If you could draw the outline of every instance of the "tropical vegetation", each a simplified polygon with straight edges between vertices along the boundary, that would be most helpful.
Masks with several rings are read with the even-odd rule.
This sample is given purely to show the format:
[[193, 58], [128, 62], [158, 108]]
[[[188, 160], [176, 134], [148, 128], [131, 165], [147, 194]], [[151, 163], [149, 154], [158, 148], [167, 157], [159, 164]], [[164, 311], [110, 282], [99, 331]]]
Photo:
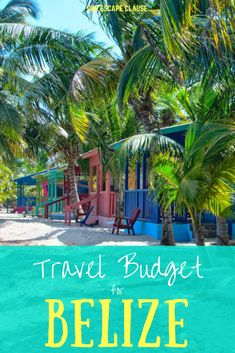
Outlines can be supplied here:
[[[234, 134], [235, 90], [234, 70], [235, 36], [234, 1], [198, 0], [119, 0], [119, 4], [146, 5], [148, 10], [142, 13], [132, 12], [98, 12], [96, 17], [89, 6], [113, 4], [112, 0], [87, 0], [84, 9], [84, 14], [92, 20], [96, 20], [118, 47], [121, 54], [117, 55], [114, 50], [96, 42], [92, 36], [78, 32], [74, 34], [53, 29], [30, 25], [27, 21], [30, 17], [37, 18], [40, 10], [34, 1], [12, 0], [0, 11], [1, 58], [0, 65], [0, 161], [2, 171], [12, 169], [16, 175], [22, 170], [22, 164], [29, 170], [28, 159], [33, 168], [44, 167], [58, 163], [68, 165], [71, 183], [71, 199], [73, 203], [79, 201], [74, 170], [82, 153], [96, 147], [101, 148], [104, 170], [110, 169], [114, 171], [119, 213], [122, 207], [123, 171], [124, 158], [131, 154], [139, 155], [148, 152], [152, 161], [151, 186], [162, 209], [162, 243], [174, 245], [171, 209], [173, 203], [178, 213], [189, 212], [197, 245], [204, 245], [204, 232], [201, 220], [202, 212], [210, 212], [217, 216], [218, 244], [228, 244], [226, 217], [231, 217], [234, 177]], [[162, 127], [186, 122], [191, 124], [186, 136], [184, 147], [159, 133]], [[117, 154], [112, 153], [108, 146], [120, 139], [127, 139]]]

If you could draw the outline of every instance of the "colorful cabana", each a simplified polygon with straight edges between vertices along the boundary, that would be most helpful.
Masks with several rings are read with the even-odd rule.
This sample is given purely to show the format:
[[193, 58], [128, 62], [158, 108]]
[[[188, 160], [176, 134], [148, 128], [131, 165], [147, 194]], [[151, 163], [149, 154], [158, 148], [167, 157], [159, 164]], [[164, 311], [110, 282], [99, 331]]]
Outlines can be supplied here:
[[100, 223], [104, 222], [110, 217], [114, 217], [116, 213], [116, 196], [113, 190], [113, 186], [112, 177], [109, 171], [104, 177], [98, 148], [83, 154], [82, 159], [89, 160], [89, 195], [93, 195], [98, 194], [98, 199], [96, 207], [96, 215], [99, 216]]
[[[158, 203], [154, 200], [154, 196], [150, 194], [148, 189], [149, 185], [149, 161], [148, 156], [144, 155], [138, 160], [133, 161], [132, 157], [127, 158], [126, 164], [125, 177], [124, 204], [125, 214], [126, 218], [131, 216], [135, 208], [141, 208], [141, 213], [136, 225], [136, 234], [148, 234], [160, 240], [161, 236], [161, 213]], [[175, 212], [173, 204], [172, 207], [172, 213], [174, 232], [176, 241], [181, 242], [192, 241], [192, 232], [190, 226], [190, 219], [188, 213], [185, 212], [184, 216], [180, 216]], [[184, 144], [185, 136], [186, 132], [190, 125], [190, 123], [177, 125], [169, 127], [163, 128], [160, 130], [161, 134], [169, 137], [182, 145]], [[203, 222], [208, 228], [215, 229], [216, 218], [210, 214], [203, 214]], [[230, 236], [235, 236], [235, 225], [232, 221], [228, 221], [228, 229]], [[125, 140], [123, 140], [111, 145], [114, 150], [118, 150]]]
[[31, 211], [34, 206], [35, 206], [36, 202], [36, 181], [35, 177], [40, 175], [45, 172], [43, 171], [41, 172], [40, 172], [21, 177], [15, 179], [14, 181], [17, 185], [17, 201], [16, 203], [15, 212], [20, 213], [22, 213], [26, 211], [26, 210]]
[[[69, 203], [70, 195], [70, 186], [69, 177], [67, 169], [67, 166], [63, 166], [56, 168], [52, 169], [35, 176], [36, 182], [37, 191], [36, 202], [36, 215], [40, 217], [44, 217], [46, 211], [46, 218], [50, 216], [50, 218], [64, 219], [64, 214], [65, 206]], [[88, 189], [85, 181], [82, 177], [80, 173], [80, 168], [76, 167], [75, 171], [77, 176], [78, 188], [78, 193], [83, 195], [87, 193]]]
[[[58, 168], [54, 168], [50, 170], [45, 171], [39, 175], [37, 175], [34, 177], [36, 180], [36, 188], [37, 192], [36, 197], [36, 216], [43, 216], [44, 212], [45, 204], [56, 201], [64, 195], [64, 167]], [[50, 206], [50, 213], [63, 213], [63, 202], [58, 202]]]

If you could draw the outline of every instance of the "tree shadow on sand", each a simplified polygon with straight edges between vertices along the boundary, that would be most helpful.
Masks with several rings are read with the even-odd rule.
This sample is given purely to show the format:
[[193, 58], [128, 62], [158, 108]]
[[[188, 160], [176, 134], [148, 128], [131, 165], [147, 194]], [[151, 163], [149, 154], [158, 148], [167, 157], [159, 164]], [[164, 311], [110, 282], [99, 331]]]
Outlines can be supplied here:
[[[32, 245], [36, 242], [38, 246], [42, 245], [61, 246], [65, 245], [84, 246], [101, 245], [105, 246], [108, 245], [112, 246], [119, 245], [125, 246], [126, 245], [144, 245], [148, 246], [153, 245], [159, 245], [159, 242], [148, 236], [141, 235], [134, 236], [123, 233], [119, 235], [111, 235], [111, 228], [99, 227], [82, 227], [74, 225], [70, 227], [60, 223], [43, 222], [41, 221], [37, 223], [40, 228], [40, 224], [48, 226], [50, 228], [45, 229], [45, 234], [41, 234], [37, 236], [30, 235], [30, 228], [26, 227], [21, 230], [22, 233], [25, 233], [24, 237], [16, 234], [10, 235], [10, 230], [8, 229], [9, 221], [5, 222], [0, 225], [1, 229], [6, 228], [6, 233], [8, 232], [10, 236], [0, 236], [0, 245]], [[15, 230], [20, 222], [19, 222], [14, 221], [11, 225]]]

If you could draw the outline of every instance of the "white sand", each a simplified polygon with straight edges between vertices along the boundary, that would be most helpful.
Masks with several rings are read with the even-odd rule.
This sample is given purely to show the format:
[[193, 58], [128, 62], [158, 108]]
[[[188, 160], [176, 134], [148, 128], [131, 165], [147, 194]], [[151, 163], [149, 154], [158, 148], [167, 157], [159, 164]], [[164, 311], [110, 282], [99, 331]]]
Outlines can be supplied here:
[[125, 246], [131, 245], [140, 246], [144, 246], [159, 245], [159, 241], [154, 240], [152, 237], [143, 235], [139, 236], [131, 236], [123, 234], [119, 235], [112, 235], [110, 228], [95, 227], [91, 228], [85, 226], [81, 227], [78, 225], [66, 226], [63, 222], [47, 221], [36, 219], [32, 219], [31, 217], [25, 218], [21, 215], [17, 215], [0, 213], [0, 245], [33, 245], [37, 246], [41, 245], [46, 246], [77, 245], [87, 245], [114, 246], [112, 245]]
[[[55, 246], [70, 245], [87, 246], [91, 245], [102, 246], [154, 246], [159, 245], [159, 241], [147, 235], [142, 235], [132, 236], [122, 233], [119, 235], [111, 235], [111, 228], [97, 227], [92, 228], [84, 226], [82, 227], [74, 224], [70, 226], [65, 225], [63, 221], [58, 221], [42, 220], [28, 216], [25, 218], [21, 215], [0, 212], [0, 246], [16, 245], [21, 246], [29, 245], [38, 246]], [[215, 239], [206, 239], [205, 245], [212, 245], [215, 241]], [[177, 245], [184, 246], [195, 246], [195, 243], [177, 243]], [[234, 245], [231, 241], [229, 245]]]

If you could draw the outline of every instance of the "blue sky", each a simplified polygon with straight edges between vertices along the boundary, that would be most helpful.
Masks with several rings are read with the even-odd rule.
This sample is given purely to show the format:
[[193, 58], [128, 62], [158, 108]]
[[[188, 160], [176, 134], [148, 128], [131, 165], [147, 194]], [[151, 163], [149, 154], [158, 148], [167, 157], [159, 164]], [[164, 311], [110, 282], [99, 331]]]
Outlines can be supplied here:
[[[84, 10], [85, 6], [82, 0], [37, 0], [41, 11], [40, 17], [37, 21], [32, 23], [41, 26], [50, 27], [61, 30], [67, 30], [74, 33], [79, 30], [83, 30], [87, 33], [95, 33], [95, 39], [101, 42], [103, 42], [110, 46], [115, 46], [114, 42], [109, 38], [106, 35], [102, 30], [98, 24], [95, 24], [88, 20], [86, 16], [81, 12]], [[0, 0], [0, 8], [4, 7], [10, 0]], [[119, 51], [116, 46], [116, 51], [119, 52]]]
[[85, 7], [81, 0], [38, 0], [38, 3], [41, 10], [41, 14], [40, 19], [35, 23], [44, 26], [51, 27], [62, 30], [68, 30], [72, 32], [76, 32], [79, 30], [83, 30], [88, 33], [93, 32], [95, 33], [95, 38], [99, 41], [107, 43], [109, 45], [115, 45], [105, 34], [99, 26], [94, 24], [86, 18], [86, 17], [82, 12]]

